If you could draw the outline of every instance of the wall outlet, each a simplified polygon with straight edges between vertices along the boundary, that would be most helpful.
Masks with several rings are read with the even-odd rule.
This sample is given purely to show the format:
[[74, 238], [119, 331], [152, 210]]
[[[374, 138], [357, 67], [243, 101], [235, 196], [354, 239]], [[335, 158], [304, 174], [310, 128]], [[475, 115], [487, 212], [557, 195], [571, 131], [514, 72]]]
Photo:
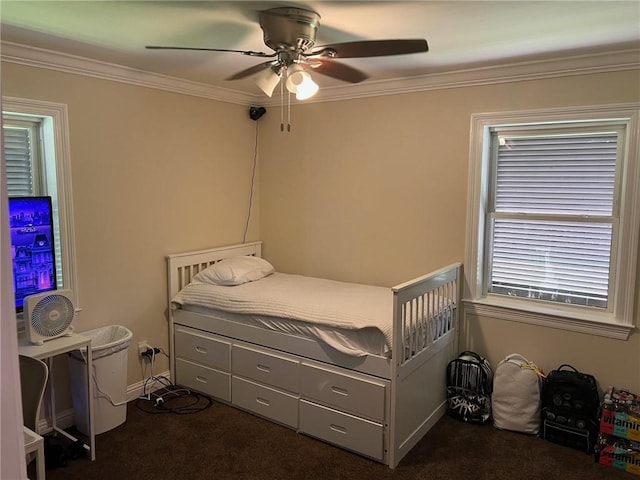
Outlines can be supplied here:
[[138, 348], [139, 356], [140, 356], [149, 349], [151, 348], [147, 341], [145, 340], [138, 343]]

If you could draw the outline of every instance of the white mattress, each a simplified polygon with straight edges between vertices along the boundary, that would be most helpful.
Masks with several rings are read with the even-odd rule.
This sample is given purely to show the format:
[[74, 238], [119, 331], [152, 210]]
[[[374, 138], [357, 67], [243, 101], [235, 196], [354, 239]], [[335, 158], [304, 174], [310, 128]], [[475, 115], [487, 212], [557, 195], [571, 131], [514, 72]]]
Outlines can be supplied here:
[[337, 350], [350, 355], [361, 356], [368, 354], [388, 355], [391, 347], [393, 308], [393, 297], [391, 289], [281, 273], [275, 273], [260, 280], [235, 286], [222, 286], [194, 281], [181, 290], [172, 300], [174, 306], [203, 313], [212, 313], [217, 316], [282, 332], [310, 337], [323, 341]]
[[181, 309], [215, 317], [217, 319], [263, 328], [268, 330], [311, 339], [325, 343], [336, 350], [351, 356], [360, 357], [371, 354], [386, 357], [390, 357], [390, 350], [386, 343], [384, 336], [378, 329], [373, 328], [351, 329], [344, 329], [283, 318], [260, 315], [231, 313], [202, 306], [185, 304], [180, 307]]
[[[282, 273], [275, 273], [256, 281], [234, 286], [222, 286], [194, 281], [181, 290], [172, 300], [173, 308], [180, 308], [214, 316], [218, 318], [318, 340], [343, 353], [354, 356], [373, 354], [389, 357], [392, 351], [393, 292], [388, 288], [349, 283]], [[450, 301], [441, 297], [429, 295], [429, 303], [434, 304], [429, 321], [431, 336], [434, 341], [451, 321]], [[425, 328], [415, 329], [412, 342], [426, 343], [428, 334]], [[416, 312], [406, 312], [405, 325], [415, 325]], [[409, 341], [406, 348], [411, 349], [412, 345]]]

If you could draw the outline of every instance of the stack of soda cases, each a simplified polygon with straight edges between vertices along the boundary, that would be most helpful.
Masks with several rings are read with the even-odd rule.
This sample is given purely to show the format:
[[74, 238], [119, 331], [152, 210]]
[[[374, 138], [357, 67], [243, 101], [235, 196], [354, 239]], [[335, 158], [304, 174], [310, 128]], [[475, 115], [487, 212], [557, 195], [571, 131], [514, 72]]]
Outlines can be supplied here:
[[626, 390], [610, 387], [605, 393], [602, 404], [599, 431], [595, 452], [595, 458], [598, 463], [640, 476], [640, 396]]

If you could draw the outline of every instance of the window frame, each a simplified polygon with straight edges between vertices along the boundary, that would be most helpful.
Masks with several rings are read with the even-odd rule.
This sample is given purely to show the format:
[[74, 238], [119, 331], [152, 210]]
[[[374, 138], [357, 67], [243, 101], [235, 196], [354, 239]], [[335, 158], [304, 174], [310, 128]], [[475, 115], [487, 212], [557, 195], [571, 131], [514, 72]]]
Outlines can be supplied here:
[[[74, 219], [72, 195], [72, 185], [70, 151], [69, 128], [67, 105], [39, 100], [26, 99], [2, 96], [2, 117], [15, 115], [20, 116], [29, 115], [41, 118], [53, 135], [53, 139], [41, 141], [42, 154], [55, 158], [55, 171], [47, 171], [43, 173], [48, 177], [45, 183], [55, 182], [57, 192], [53, 201], [58, 214], [60, 233], [60, 242], [63, 268], [62, 273], [64, 288], [72, 291], [75, 310], [81, 311], [78, 290]], [[45, 190], [42, 194], [50, 194]]]
[[[489, 127], [491, 141], [488, 152], [490, 169], [489, 184], [488, 212], [485, 218], [486, 224], [485, 228], [486, 234], [483, 255], [486, 260], [484, 274], [486, 281], [483, 282], [483, 296], [501, 294], [489, 293], [491, 280], [494, 236], [490, 226], [500, 219], [551, 222], [568, 222], [576, 225], [581, 224], [600, 223], [611, 227], [610, 267], [616, 269], [613, 245], [617, 245], [619, 234], [619, 217], [620, 203], [618, 199], [620, 195], [621, 170], [624, 163], [621, 155], [625, 149], [624, 144], [626, 136], [625, 128], [621, 126], [619, 120], [580, 122], [568, 122], [522, 127]], [[591, 134], [599, 134], [606, 131], [616, 136], [616, 154], [613, 191], [612, 196], [613, 203], [611, 213], [607, 215], [594, 213], [589, 215], [574, 213], [544, 213], [498, 212], [496, 207], [499, 149], [499, 139], [504, 137], [551, 138], [557, 136], [566, 138], [576, 136], [587, 137]], [[610, 280], [614, 276], [611, 269], [608, 279], [608, 292], [607, 299], [615, 298], [615, 283]], [[613, 302], [609, 301], [606, 308], [584, 306], [580, 308], [596, 308], [609, 313], [613, 311]]]
[[[623, 104], [472, 114], [471, 121], [467, 214], [467, 231], [465, 261], [465, 309], [474, 314], [620, 339], [627, 339], [633, 327], [633, 318], [637, 288], [636, 277], [640, 223], [640, 137], [639, 133], [640, 103]], [[622, 168], [618, 186], [620, 191], [617, 197], [619, 212], [618, 238], [613, 240], [611, 251], [611, 311], [601, 311], [545, 302], [534, 302], [526, 299], [487, 294], [485, 282], [488, 266], [483, 253], [490, 236], [486, 229], [486, 219], [489, 214], [491, 162], [490, 150], [492, 129], [534, 129], [541, 125], [545, 127], [562, 124], [585, 124], [613, 120], [624, 127], [625, 132], [622, 158], [616, 168]]]

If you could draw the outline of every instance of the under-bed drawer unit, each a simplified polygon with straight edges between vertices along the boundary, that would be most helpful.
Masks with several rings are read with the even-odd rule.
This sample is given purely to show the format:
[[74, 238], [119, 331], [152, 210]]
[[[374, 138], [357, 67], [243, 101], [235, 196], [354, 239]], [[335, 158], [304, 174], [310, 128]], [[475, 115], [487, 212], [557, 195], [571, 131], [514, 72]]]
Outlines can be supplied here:
[[297, 360], [288, 358], [277, 354], [234, 344], [232, 351], [232, 372], [234, 376], [237, 375], [295, 393], [299, 392], [299, 383], [298, 379], [299, 371], [299, 363]]
[[384, 454], [384, 427], [380, 424], [341, 412], [303, 400], [300, 400], [300, 409], [299, 432], [301, 432], [354, 451], [378, 460], [383, 460]]
[[176, 357], [205, 365], [223, 371], [230, 371], [230, 354], [231, 346], [230, 342], [224, 340], [202, 331], [182, 326], [176, 326], [174, 338], [175, 345]]
[[176, 361], [176, 383], [223, 400], [229, 402], [231, 401], [231, 377], [229, 373], [219, 371], [202, 365], [178, 358]]
[[340, 373], [304, 363], [301, 366], [301, 384], [300, 388], [302, 397], [309, 399], [374, 420], [384, 422], [385, 416], [385, 383], [371, 378], [357, 377]]
[[258, 414], [295, 429], [298, 425], [298, 397], [278, 390], [274, 389], [237, 377], [232, 377], [232, 384], [233, 394], [232, 403], [235, 405]]

